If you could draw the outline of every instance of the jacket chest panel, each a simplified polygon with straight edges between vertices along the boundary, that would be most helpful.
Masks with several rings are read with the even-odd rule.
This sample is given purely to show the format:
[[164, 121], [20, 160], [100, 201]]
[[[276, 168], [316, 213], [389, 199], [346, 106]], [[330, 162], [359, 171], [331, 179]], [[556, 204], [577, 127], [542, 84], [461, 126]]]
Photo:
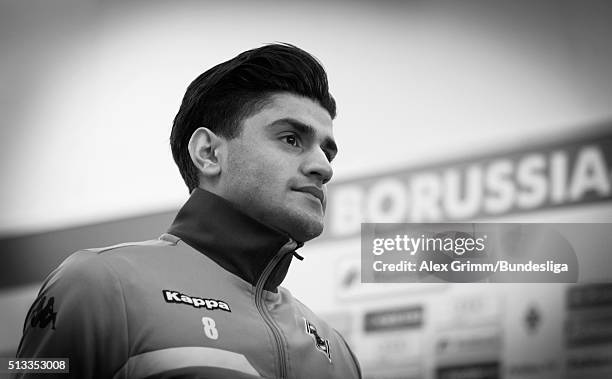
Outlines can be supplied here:
[[334, 354], [338, 354], [340, 350], [332, 330], [320, 323], [312, 317], [302, 314], [293, 307], [287, 305], [279, 307], [271, 312], [281, 329], [288, 343], [287, 350], [287, 360], [289, 377], [300, 378], [325, 378], [334, 377], [336, 366]]
[[273, 376], [278, 363], [275, 359], [276, 355], [276, 348], [272, 337], [255, 306], [252, 293], [229, 283], [221, 289], [213, 289], [206, 291], [194, 286], [189, 287], [183, 286], [179, 282], [160, 287], [159, 284], [133, 289], [128, 298], [134, 299], [128, 305], [128, 323], [130, 350], [131, 357], [146, 352], [179, 347], [205, 347], [238, 353], [244, 356], [257, 372], [264, 376]]

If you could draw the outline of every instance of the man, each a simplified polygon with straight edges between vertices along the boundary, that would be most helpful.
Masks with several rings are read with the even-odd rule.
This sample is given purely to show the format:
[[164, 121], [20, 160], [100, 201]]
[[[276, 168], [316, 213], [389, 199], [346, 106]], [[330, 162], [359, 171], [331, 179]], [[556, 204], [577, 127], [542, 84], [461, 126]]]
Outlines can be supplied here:
[[[326, 198], [326, 184], [332, 177], [331, 163], [337, 150], [331, 130], [336, 111], [334, 98], [329, 94], [326, 73], [319, 63], [305, 51], [291, 45], [275, 44], [248, 51], [203, 73], [190, 84], [174, 122], [170, 139], [173, 156], [191, 194], [167, 232], [156, 240], [78, 251], [61, 264], [47, 279], [28, 314], [18, 357], [70, 357], [70, 375], [75, 378], [360, 378], [359, 364], [340, 335], [280, 286], [299, 246], [322, 233]], [[53, 316], [53, 320], [41, 324], [41, 318]]]

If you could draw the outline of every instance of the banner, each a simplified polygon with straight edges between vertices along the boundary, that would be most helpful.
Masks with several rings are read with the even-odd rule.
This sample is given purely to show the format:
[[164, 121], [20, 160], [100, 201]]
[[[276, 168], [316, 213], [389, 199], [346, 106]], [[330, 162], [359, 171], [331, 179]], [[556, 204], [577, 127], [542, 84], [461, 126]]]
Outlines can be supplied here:
[[325, 232], [317, 241], [358, 236], [361, 222], [390, 223], [451, 222], [555, 208], [610, 200], [612, 195], [610, 175], [612, 168], [612, 131], [597, 136], [564, 142], [550, 143], [532, 148], [494, 154], [458, 161], [446, 162], [419, 168], [410, 168], [342, 182], [336, 182], [329, 187], [329, 197]]

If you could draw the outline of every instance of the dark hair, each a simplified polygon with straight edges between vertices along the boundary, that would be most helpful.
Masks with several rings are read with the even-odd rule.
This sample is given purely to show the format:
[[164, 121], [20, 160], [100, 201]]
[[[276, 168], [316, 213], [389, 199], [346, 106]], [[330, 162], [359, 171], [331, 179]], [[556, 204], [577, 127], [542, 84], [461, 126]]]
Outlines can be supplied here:
[[307, 52], [289, 44], [271, 44], [262, 47], [246, 51], [232, 59], [217, 65], [197, 77], [188, 87], [179, 110], [174, 120], [170, 138], [170, 144], [173, 157], [190, 192], [199, 185], [198, 171], [191, 159], [188, 149], [189, 140], [196, 129], [205, 126], [215, 133], [228, 139], [234, 138], [240, 134], [242, 121], [268, 104], [271, 94], [286, 92], [304, 96], [316, 101], [329, 112], [332, 119], [336, 117], [336, 107], [335, 100], [329, 92], [326, 72], [319, 62]]

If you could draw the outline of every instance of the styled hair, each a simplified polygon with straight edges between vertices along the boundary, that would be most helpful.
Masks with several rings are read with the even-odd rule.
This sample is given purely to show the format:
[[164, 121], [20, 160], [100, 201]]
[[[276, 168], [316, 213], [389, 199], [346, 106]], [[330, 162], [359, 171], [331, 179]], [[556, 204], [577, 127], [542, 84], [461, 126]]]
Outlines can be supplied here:
[[289, 44], [270, 44], [262, 47], [246, 51], [231, 59], [215, 66], [197, 77], [188, 87], [179, 110], [174, 120], [170, 138], [170, 144], [173, 157], [190, 192], [199, 185], [198, 171], [191, 159], [188, 149], [188, 143], [194, 131], [203, 126], [228, 140], [240, 135], [242, 121], [268, 105], [271, 95], [284, 92], [303, 96], [318, 102], [330, 115], [333, 120], [337, 114], [335, 100], [329, 92], [327, 76], [323, 67], [313, 56], [297, 47]]

